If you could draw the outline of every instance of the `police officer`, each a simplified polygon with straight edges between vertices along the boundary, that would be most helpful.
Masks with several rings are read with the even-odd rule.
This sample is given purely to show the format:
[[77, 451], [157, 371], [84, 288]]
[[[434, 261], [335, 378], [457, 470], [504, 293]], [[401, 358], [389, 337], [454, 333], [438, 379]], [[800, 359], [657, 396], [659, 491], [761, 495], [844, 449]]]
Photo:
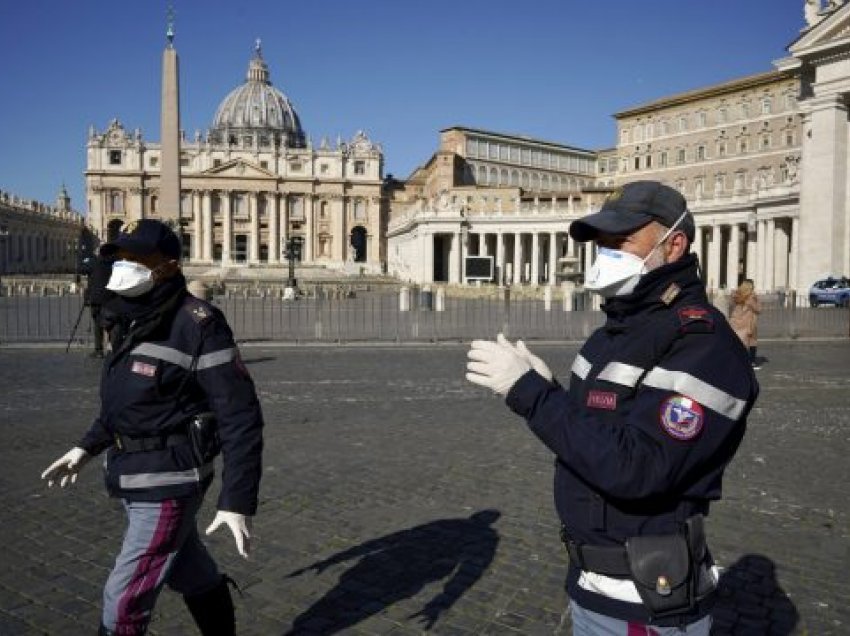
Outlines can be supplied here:
[[164, 583], [182, 595], [202, 634], [234, 634], [234, 612], [228, 584], [199, 537], [195, 517], [213, 477], [213, 460], [220, 447], [223, 452], [223, 475], [216, 515], [206, 534], [224, 524], [232, 531], [240, 555], [249, 556], [252, 518], [256, 510], [261, 467], [263, 417], [252, 380], [242, 361], [225, 318], [215, 307], [188, 294], [178, 263], [181, 251], [179, 239], [169, 227], [154, 219], [143, 219], [123, 228], [116, 240], [101, 247], [101, 256], [116, 258], [107, 287], [118, 295], [108, 306], [116, 321], [111, 333], [112, 351], [105, 360], [102, 374], [100, 414], [76, 446], [44, 471], [42, 478], [63, 487], [75, 481], [81, 468], [93, 457], [106, 449], [105, 473], [108, 492], [122, 499], [129, 521], [123, 545], [104, 588], [101, 633], [131, 636], [145, 633], [157, 597]]
[[90, 309], [92, 323], [94, 346], [91, 357], [104, 358], [104, 343], [106, 328], [110, 325], [107, 317], [102, 310], [103, 306], [114, 296], [114, 292], [107, 289], [107, 285], [111, 276], [112, 268], [112, 260], [101, 256], [96, 256], [92, 258], [87, 258], [84, 263], [87, 280], [87, 284], [84, 294], [84, 302]]
[[709, 303], [699, 274], [697, 256], [688, 251], [695, 234], [694, 222], [681, 193], [656, 181], [637, 181], [612, 192], [599, 211], [571, 224], [570, 235], [579, 242], [594, 240], [599, 251], [586, 279], [586, 287], [603, 296], [606, 321], [586, 342], [574, 360], [567, 387], [555, 380], [545, 362], [527, 350], [522, 341], [512, 344], [500, 334], [496, 341], [474, 341], [469, 352], [467, 379], [506, 397], [507, 406], [526, 420], [530, 429], [556, 456], [554, 487], [555, 501], [570, 562], [567, 585], [575, 634], [709, 634], [717, 574], [701, 526], [711, 501], [720, 499], [722, 474], [742, 440], [747, 416], [759, 392], [747, 353], [721, 313]]

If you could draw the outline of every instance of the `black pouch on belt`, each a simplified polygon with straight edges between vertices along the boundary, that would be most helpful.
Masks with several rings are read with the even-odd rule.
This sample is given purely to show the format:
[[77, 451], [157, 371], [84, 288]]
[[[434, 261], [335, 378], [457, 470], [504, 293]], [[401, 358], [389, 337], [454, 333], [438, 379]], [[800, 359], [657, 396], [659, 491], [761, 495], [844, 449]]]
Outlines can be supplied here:
[[625, 546], [629, 565], [634, 583], [645, 607], [657, 618], [686, 611], [694, 607], [694, 569], [691, 554], [686, 537], [680, 533], [669, 535], [653, 535], [632, 537], [628, 539]]
[[195, 458], [200, 464], [205, 464], [211, 461], [217, 456], [221, 449], [221, 444], [218, 430], [217, 421], [213, 413], [208, 412], [195, 415], [189, 420], [188, 427], [188, 435]]

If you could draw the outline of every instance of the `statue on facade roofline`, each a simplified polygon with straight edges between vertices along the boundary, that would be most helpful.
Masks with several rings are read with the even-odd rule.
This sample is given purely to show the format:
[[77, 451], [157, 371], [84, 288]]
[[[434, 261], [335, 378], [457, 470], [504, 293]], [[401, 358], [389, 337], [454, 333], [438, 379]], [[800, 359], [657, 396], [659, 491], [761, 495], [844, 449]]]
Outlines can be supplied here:
[[811, 27], [818, 23], [824, 17], [820, 15], [821, 7], [821, 0], [805, 0], [804, 5], [804, 14], [807, 27]]

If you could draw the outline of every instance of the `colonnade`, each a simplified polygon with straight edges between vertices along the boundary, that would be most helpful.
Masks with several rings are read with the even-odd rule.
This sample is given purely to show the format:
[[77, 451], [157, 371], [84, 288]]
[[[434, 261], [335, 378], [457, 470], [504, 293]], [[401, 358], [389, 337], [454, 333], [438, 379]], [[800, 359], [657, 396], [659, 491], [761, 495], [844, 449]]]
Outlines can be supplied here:
[[[434, 252], [442, 248], [445, 255], [444, 281], [451, 283], [466, 282], [464, 267], [467, 256], [493, 256], [495, 281], [499, 284], [515, 284], [556, 285], [559, 281], [558, 274], [579, 271], [578, 263], [582, 254], [590, 252], [571, 239], [566, 231], [531, 231], [519, 232], [507, 230], [498, 230], [493, 232], [475, 231], [460, 231], [449, 233], [435, 232], [434, 237], [441, 241], [434, 244]], [[435, 272], [434, 280], [440, 280], [439, 272]]]
[[799, 248], [799, 217], [777, 216], [736, 222], [720, 222], [697, 226], [693, 250], [699, 255], [705, 281], [709, 289], [734, 288], [745, 278], [752, 279], [758, 292], [797, 288], [798, 283], [809, 284], [797, 279]]

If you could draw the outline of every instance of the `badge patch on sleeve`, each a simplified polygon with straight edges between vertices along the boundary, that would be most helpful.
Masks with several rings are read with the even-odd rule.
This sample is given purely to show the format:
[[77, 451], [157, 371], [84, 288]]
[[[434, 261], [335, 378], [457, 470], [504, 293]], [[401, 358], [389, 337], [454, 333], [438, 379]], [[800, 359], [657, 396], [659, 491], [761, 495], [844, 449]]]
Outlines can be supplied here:
[[156, 374], [156, 365], [151, 364], [136, 360], [132, 363], [131, 372], [148, 377], [154, 377]]
[[662, 402], [660, 415], [661, 425], [665, 432], [675, 439], [688, 441], [695, 438], [701, 432], [704, 422], [704, 413], [700, 404], [690, 398], [680, 395], [675, 395]]

